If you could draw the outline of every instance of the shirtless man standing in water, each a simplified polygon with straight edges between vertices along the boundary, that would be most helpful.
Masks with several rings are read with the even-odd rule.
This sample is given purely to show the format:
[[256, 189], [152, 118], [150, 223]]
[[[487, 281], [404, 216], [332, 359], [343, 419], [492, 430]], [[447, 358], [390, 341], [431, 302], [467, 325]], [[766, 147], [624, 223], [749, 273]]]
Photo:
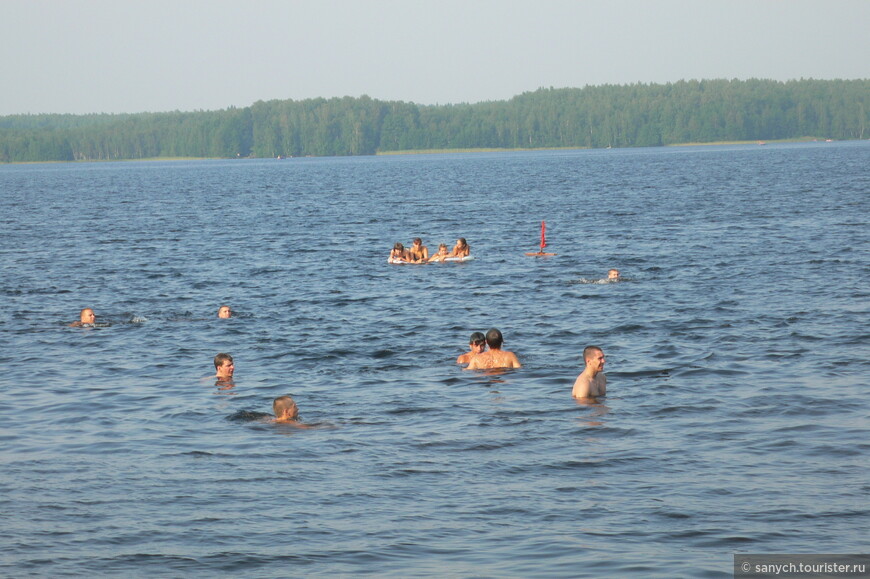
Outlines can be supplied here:
[[483, 352], [472, 357], [466, 369], [521, 368], [521, 365], [517, 357], [513, 352], [501, 350], [503, 339], [501, 332], [497, 329], [493, 328], [488, 331], [486, 335], [486, 342], [489, 347], [489, 351]]
[[603, 371], [605, 363], [605, 356], [601, 348], [594, 346], [587, 346], [583, 352], [584, 361], [586, 366], [582, 373], [577, 377], [572, 390], [572, 396], [577, 399], [588, 399], [606, 395], [606, 376]]

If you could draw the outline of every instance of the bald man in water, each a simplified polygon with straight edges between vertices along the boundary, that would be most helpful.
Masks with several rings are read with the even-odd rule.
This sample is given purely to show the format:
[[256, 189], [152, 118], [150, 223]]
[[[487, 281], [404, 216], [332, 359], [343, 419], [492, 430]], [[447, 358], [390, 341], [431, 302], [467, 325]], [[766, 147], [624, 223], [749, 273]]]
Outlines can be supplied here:
[[602, 349], [596, 346], [588, 346], [583, 350], [583, 355], [585, 363], [585, 368], [581, 374], [577, 377], [572, 390], [572, 396], [577, 399], [593, 399], [597, 397], [606, 395], [606, 376], [603, 371], [605, 363], [605, 357]]
[[486, 340], [489, 350], [478, 354], [472, 357], [466, 369], [483, 369], [506, 368], [520, 368], [521, 365], [517, 357], [513, 352], [501, 350], [503, 341], [503, 337], [501, 333], [498, 329], [492, 328], [486, 333]]
[[87, 325], [93, 325], [95, 322], [95, 316], [94, 311], [90, 308], [83, 308], [80, 313], [80, 320], [71, 324], [70, 323], [70, 327], [79, 327]]

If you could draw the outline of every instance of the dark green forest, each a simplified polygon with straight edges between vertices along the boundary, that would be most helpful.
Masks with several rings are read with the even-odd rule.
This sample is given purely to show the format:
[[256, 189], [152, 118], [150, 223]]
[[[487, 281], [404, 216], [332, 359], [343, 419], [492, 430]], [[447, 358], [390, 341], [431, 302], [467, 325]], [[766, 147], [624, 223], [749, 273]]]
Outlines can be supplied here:
[[121, 114], [63, 115], [53, 114], [0, 116], [0, 162], [75, 161], [189, 157], [208, 158], [370, 155], [385, 152], [445, 149], [585, 148], [662, 146], [670, 144], [792, 139], [810, 137], [840, 140], [869, 138], [865, 130], [870, 121], [870, 80], [799, 80], [784, 82], [765, 80], [693, 80], [673, 83], [589, 86], [583, 88], [541, 89], [503, 101], [447, 105], [425, 105], [360, 97], [259, 101], [248, 107], [211, 111]]

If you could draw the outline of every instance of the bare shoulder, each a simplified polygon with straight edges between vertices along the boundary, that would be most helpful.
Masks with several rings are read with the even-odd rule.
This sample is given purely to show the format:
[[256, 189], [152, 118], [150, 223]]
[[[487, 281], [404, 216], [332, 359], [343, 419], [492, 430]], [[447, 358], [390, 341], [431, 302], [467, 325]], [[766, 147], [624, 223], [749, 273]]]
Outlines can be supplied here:
[[572, 390], [572, 396], [575, 398], [588, 398], [590, 395], [591, 379], [582, 372], [575, 380]]
[[492, 367], [491, 358], [492, 356], [490, 350], [471, 357], [468, 364], [467, 369], [484, 369]]

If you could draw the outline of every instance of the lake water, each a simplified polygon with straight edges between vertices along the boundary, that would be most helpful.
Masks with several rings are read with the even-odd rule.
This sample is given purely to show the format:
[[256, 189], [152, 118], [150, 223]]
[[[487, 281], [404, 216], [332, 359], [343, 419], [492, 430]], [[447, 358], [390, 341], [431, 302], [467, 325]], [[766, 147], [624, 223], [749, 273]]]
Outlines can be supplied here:
[[[870, 142], [801, 144], [320, 159], [150, 162], [0, 166], [0, 296], [0, 429], [0, 576], [37, 576], [731, 577], [733, 553], [867, 553], [870, 429], [868, 394], [868, 214], [870, 210]], [[463, 370], [454, 363], [472, 332], [499, 327], [524, 368], [493, 374]], [[465, 236], [477, 260], [460, 264], [388, 266], [389, 248], [421, 236], [431, 250]], [[597, 404], [581, 405], [569, 395], [588, 343], [605, 349], [609, 395]], [[252, 420], [283, 393], [295, 397], [304, 421], [325, 427], [306, 431]], [[219, 351], [235, 356], [235, 387], [221, 390], [214, 381], [212, 359]], [[98, 327], [68, 328], [82, 307], [95, 308]], [[550, 258], [525, 257], [538, 249], [541, 221], [546, 219]], [[601, 283], [611, 267], [621, 269], [623, 282]], [[226, 302], [237, 316], [219, 321], [215, 311]]]

